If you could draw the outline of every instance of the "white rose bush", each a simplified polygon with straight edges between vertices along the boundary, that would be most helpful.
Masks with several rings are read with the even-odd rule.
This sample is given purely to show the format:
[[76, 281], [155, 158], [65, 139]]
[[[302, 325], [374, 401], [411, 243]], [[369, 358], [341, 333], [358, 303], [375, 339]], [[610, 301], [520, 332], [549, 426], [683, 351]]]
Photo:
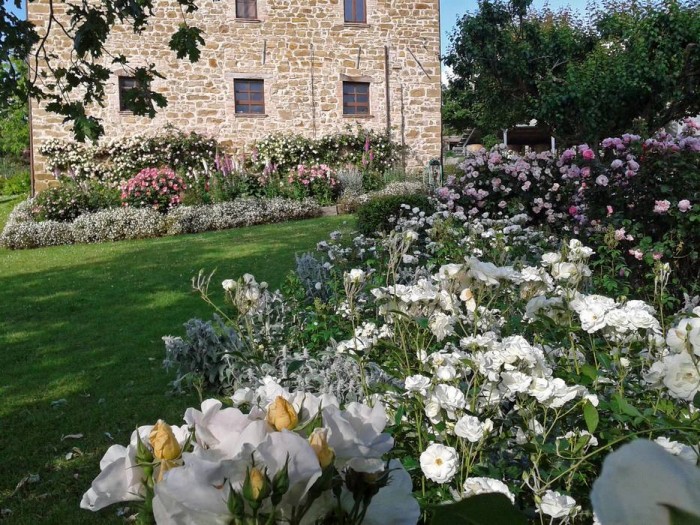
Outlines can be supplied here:
[[[116, 501], [144, 500], [143, 512], [161, 523], [493, 523], [499, 515], [510, 523], [631, 523], [595, 506], [610, 496], [604, 487], [591, 499], [591, 487], [609, 484], [606, 455], [644, 439], [673, 460], [667, 474], [696, 479], [700, 438], [700, 310], [692, 299], [675, 315], [663, 311], [663, 277], [657, 302], [634, 297], [611, 297], [593, 287], [591, 259], [597, 250], [574, 238], [561, 239], [529, 224], [524, 214], [507, 218], [469, 217], [461, 211], [444, 207], [431, 216], [413, 208], [385, 236], [348, 238], [337, 231], [319, 245], [316, 257], [304, 257], [280, 291], [273, 291], [250, 275], [222, 281], [224, 305], [209, 288], [212, 278], [200, 273], [193, 286], [216, 312], [214, 323], [188, 324], [187, 337], [166, 337], [166, 366], [177, 369], [175, 386], [211, 391], [219, 396], [185, 412], [185, 426], [172, 428], [170, 453], [158, 457], [148, 426], [138, 432], [127, 449], [112, 446], [100, 465], [102, 470], [83, 500], [83, 507], [95, 510]], [[683, 512], [697, 514], [696, 507], [684, 506]], [[635, 495], [620, 495], [628, 506]]]

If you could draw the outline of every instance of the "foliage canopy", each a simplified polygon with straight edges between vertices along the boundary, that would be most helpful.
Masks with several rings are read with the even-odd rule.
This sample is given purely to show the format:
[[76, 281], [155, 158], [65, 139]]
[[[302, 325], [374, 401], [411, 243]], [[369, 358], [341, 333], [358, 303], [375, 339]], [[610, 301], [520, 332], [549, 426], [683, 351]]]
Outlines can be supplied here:
[[584, 20], [565, 10], [557, 12], [527, 10], [532, 0], [505, 2], [498, 0], [481, 0], [477, 12], [464, 15], [451, 36], [451, 48], [444, 61], [454, 69], [455, 79], [446, 91], [444, 115], [446, 123], [458, 128], [477, 127], [485, 133], [492, 133], [535, 118], [564, 143], [584, 142], [596, 143], [602, 138], [632, 131], [648, 135], [672, 121], [700, 113], [700, 98], [697, 94], [700, 81], [700, 8], [693, 2], [682, 0], [643, 3], [608, 0], [588, 12]]

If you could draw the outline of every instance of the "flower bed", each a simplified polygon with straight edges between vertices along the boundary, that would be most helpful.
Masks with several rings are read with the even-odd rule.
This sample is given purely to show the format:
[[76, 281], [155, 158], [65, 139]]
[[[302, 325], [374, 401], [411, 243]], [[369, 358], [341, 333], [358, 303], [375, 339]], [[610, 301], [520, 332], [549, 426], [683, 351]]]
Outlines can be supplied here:
[[79, 243], [92, 243], [202, 232], [316, 217], [321, 216], [321, 209], [314, 200], [297, 201], [280, 198], [242, 198], [235, 201], [209, 205], [191, 206], [178, 206], [165, 215], [151, 208], [112, 208], [91, 213], [84, 213], [71, 222], [43, 221], [37, 223], [32, 213], [34, 201], [30, 199], [19, 204], [10, 215], [0, 238], [0, 245], [13, 249], [21, 249]]
[[604, 285], [607, 293], [620, 295], [641, 289], [650, 297], [655, 293], [642, 276], [654, 271], [656, 264], [668, 264], [672, 270], [670, 285], [674, 291], [666, 307], [678, 308], [683, 293], [700, 293], [698, 267], [700, 238], [696, 225], [700, 220], [700, 179], [696, 176], [700, 170], [700, 125], [689, 119], [679, 137], [661, 134], [646, 141], [635, 135], [604, 139], [597, 150], [585, 144], [565, 150], [558, 157], [549, 152], [520, 156], [497, 147], [490, 151], [482, 150], [468, 156], [462, 166], [463, 175], [450, 177], [436, 195], [453, 209], [460, 209], [470, 216], [504, 217], [516, 213], [527, 213], [535, 222], [546, 224], [552, 231], [580, 236], [584, 241], [599, 247], [593, 268], [614, 268], [617, 275], [609, 275]]
[[[234, 406], [260, 406], [259, 419], [275, 405], [269, 391], [280, 381], [292, 391], [312, 396], [333, 396], [342, 405], [357, 400], [385, 408], [387, 428], [396, 442], [392, 452], [409, 474], [426, 522], [449, 514], [448, 502], [465, 513], [476, 497], [498, 492], [501, 496], [488, 500], [488, 509], [513, 516], [511, 522], [591, 523], [594, 519], [589, 494], [606, 454], [641, 436], [654, 440], [663, 457], [670, 457], [672, 475], [697, 477], [699, 430], [697, 405], [700, 401], [700, 298], [693, 298], [675, 316], [641, 300], [610, 298], [593, 289], [588, 261], [595, 251], [575, 239], [561, 240], [542, 232], [526, 217], [468, 219], [464, 213], [442, 209], [432, 216], [414, 209], [386, 236], [375, 238], [361, 236], [345, 241], [338, 232], [320, 246], [314, 262], [302, 257], [284, 292], [273, 292], [251, 275], [222, 282], [226, 306], [218, 306], [209, 293], [211, 277], [201, 275], [194, 286], [217, 311], [217, 322], [190, 321], [185, 338], [166, 337], [167, 366], [176, 368], [176, 387], [192, 385], [230, 395]], [[610, 516], [610, 498], [599, 492], [596, 501], [604, 516]], [[417, 523], [416, 515], [396, 509], [396, 523]], [[691, 498], [679, 498], [683, 510], [697, 514], [700, 510]], [[659, 503], [658, 491], [645, 491], [645, 505]], [[351, 469], [336, 469], [344, 484], [353, 478]], [[162, 482], [188, 475], [177, 467]], [[381, 477], [388, 469], [377, 464], [373, 475]], [[193, 422], [195, 434], [207, 424]], [[246, 517], [255, 510], [244, 505]], [[284, 522], [281, 514], [271, 521]], [[335, 428], [328, 435], [338, 438]]]

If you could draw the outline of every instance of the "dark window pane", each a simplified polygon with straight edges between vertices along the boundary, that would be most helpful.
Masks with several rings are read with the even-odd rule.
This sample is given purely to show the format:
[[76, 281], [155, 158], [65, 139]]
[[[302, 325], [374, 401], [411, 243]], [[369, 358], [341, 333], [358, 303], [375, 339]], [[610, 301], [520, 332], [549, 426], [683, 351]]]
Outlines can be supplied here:
[[365, 114], [369, 114], [369, 83], [349, 82], [343, 82], [343, 113], [347, 115]]
[[345, 0], [344, 4], [345, 20], [347, 22], [363, 23], [366, 22], [366, 11], [365, 0]]
[[238, 114], [265, 114], [264, 97], [264, 80], [250, 80], [243, 79], [234, 81], [235, 112]]
[[127, 100], [130, 92], [138, 88], [139, 86], [138, 81], [133, 77], [122, 77], [118, 77], [119, 103], [119, 111], [130, 111], [130, 109], [127, 105]]
[[236, 17], [244, 19], [257, 19], [257, 0], [236, 0]]

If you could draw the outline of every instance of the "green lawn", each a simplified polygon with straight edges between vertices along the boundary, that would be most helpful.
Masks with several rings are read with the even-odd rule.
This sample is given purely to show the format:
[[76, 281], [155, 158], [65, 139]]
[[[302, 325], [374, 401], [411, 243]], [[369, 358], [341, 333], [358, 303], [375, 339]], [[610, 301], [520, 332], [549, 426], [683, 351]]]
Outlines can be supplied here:
[[[190, 290], [190, 280], [201, 269], [217, 271], [211, 288], [218, 299], [221, 280], [249, 272], [277, 287], [294, 264], [294, 253], [310, 250], [332, 230], [342, 228], [348, 217], [327, 218], [203, 234], [95, 245], [68, 246], [24, 251], [0, 251], [0, 508], [6, 516], [2, 523], [122, 523], [113, 507], [96, 514], [78, 509], [79, 499], [97, 473], [99, 460], [111, 443], [127, 444], [130, 433], [138, 425], [153, 423], [159, 417], [178, 424], [186, 407], [197, 402], [194, 395], [174, 396], [168, 394], [169, 377], [160, 366], [165, 353], [161, 336], [183, 334], [182, 324], [193, 316], [210, 317], [210, 309]], [[14, 490], [20, 480], [33, 473], [40, 479]], [[84, 434], [81, 439], [61, 439], [68, 434]], [[76, 456], [65, 459], [70, 451]]]

